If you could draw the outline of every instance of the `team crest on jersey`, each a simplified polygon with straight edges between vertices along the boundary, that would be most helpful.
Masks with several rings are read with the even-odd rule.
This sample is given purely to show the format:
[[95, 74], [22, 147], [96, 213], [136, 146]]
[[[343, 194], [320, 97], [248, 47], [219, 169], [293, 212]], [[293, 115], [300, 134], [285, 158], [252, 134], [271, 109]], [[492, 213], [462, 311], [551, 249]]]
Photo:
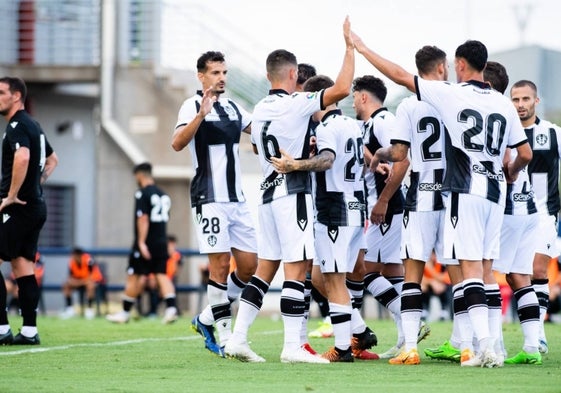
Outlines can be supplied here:
[[228, 105], [224, 105], [226, 106], [223, 106], [224, 110], [227, 114], [230, 120], [237, 120], [237, 113], [232, 106]]
[[330, 228], [332, 229], [328, 229], [328, 236], [334, 244], [338, 236], [338, 228]]
[[317, 97], [318, 92], [309, 92], [307, 93], [306, 94], [306, 98], [309, 99], [313, 99]]
[[208, 244], [212, 247], [213, 247], [217, 244], [217, 240], [216, 236], [212, 235], [207, 238], [207, 240]]
[[537, 136], [536, 134], [535, 140], [538, 145], [543, 146], [547, 144], [548, 142], [548, 136], [545, 134], [538, 134]]

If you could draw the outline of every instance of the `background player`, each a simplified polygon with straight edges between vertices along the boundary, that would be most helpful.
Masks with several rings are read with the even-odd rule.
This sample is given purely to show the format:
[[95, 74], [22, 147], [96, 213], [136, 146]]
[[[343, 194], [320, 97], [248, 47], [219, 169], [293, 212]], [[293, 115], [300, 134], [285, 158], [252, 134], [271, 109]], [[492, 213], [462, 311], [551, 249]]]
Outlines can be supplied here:
[[166, 274], [166, 262], [168, 258], [167, 237], [167, 224], [171, 207], [171, 198], [156, 185], [152, 175], [152, 164], [145, 162], [135, 166], [133, 172], [139, 187], [135, 194], [134, 241], [129, 259], [128, 275], [123, 298], [123, 310], [114, 314], [106, 315], [108, 321], [116, 323], [125, 323], [129, 321], [132, 307], [143, 288], [140, 284], [140, 277], [152, 273], [156, 275], [158, 285], [166, 303], [166, 308], [162, 322], [167, 324], [177, 321], [177, 314], [175, 289], [171, 281]]

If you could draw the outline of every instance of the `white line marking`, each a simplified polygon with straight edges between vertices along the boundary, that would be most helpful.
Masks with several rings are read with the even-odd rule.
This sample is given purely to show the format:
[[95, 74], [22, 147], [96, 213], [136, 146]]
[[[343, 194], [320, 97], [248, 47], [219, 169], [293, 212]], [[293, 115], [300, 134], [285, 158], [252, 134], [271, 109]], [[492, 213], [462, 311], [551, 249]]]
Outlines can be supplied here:
[[[38, 353], [51, 351], [64, 350], [81, 347], [93, 347], [114, 346], [118, 346], [143, 343], [147, 342], [170, 341], [185, 341], [189, 340], [200, 339], [198, 335], [196, 336], [165, 338], [149, 338], [118, 341], [102, 343], [82, 343], [51, 347], [36, 347], [14, 351], [0, 352], [0, 356], [4, 356], [17, 355], [29, 353]], [[276, 331], [272, 331], [256, 333], [262, 335], [269, 335], [282, 333], [281, 329]]]

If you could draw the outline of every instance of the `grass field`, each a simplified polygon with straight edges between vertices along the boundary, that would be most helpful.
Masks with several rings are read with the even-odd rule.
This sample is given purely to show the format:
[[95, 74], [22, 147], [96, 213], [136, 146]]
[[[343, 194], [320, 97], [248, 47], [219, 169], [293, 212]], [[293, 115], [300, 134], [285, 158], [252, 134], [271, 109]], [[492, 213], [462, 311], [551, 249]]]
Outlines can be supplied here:
[[[217, 357], [204, 349], [203, 340], [189, 329], [189, 316], [183, 316], [176, 324], [164, 326], [157, 320], [144, 319], [124, 325], [113, 325], [101, 318], [89, 321], [78, 318], [64, 321], [54, 317], [40, 317], [38, 322], [42, 344], [36, 347], [8, 346], [0, 347], [0, 392], [268, 392], [414, 392], [561, 392], [561, 325], [546, 325], [551, 352], [543, 357], [543, 365], [506, 365], [501, 369], [461, 368], [458, 364], [427, 359], [422, 354], [422, 364], [417, 366], [393, 366], [384, 361], [359, 361], [343, 364], [281, 364], [279, 358], [282, 342], [282, 322], [260, 316], [250, 331], [253, 349], [268, 360], [263, 364], [250, 364]], [[383, 352], [394, 344], [396, 335], [393, 321], [367, 321], [379, 337], [378, 351]], [[436, 322], [431, 324], [432, 334], [419, 347], [437, 346], [450, 336], [451, 322]], [[517, 353], [523, 343], [519, 325], [507, 324], [503, 327], [507, 349], [510, 355]], [[332, 339], [311, 339], [312, 346], [319, 351], [323, 351], [333, 344]], [[21, 322], [18, 317], [12, 317], [12, 327]], [[317, 321], [311, 321], [310, 326], [315, 327]]]

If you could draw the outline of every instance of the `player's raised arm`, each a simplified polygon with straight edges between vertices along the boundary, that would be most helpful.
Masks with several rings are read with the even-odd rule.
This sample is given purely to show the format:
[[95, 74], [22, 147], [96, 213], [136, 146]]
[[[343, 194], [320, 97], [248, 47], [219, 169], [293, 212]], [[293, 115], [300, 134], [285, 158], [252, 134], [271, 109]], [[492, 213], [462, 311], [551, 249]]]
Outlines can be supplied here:
[[323, 105], [325, 107], [338, 102], [349, 95], [354, 75], [355, 65], [354, 45], [351, 36], [351, 31], [349, 18], [348, 15], [345, 19], [343, 26], [343, 32], [346, 48], [343, 63], [334, 85], [326, 89], [323, 96]]
[[414, 75], [408, 72], [400, 66], [381, 56], [366, 46], [360, 37], [355, 32], [351, 31], [351, 39], [357, 51], [362, 55], [377, 69], [383, 74], [394, 82], [405, 87], [411, 91], [416, 92], [414, 77]]
[[174, 131], [172, 138], [172, 148], [176, 151], [180, 151], [187, 146], [194, 137], [205, 117], [211, 110], [213, 105], [217, 101], [217, 97], [213, 91], [212, 87], [204, 91], [199, 111], [193, 120], [187, 124], [176, 128]]

